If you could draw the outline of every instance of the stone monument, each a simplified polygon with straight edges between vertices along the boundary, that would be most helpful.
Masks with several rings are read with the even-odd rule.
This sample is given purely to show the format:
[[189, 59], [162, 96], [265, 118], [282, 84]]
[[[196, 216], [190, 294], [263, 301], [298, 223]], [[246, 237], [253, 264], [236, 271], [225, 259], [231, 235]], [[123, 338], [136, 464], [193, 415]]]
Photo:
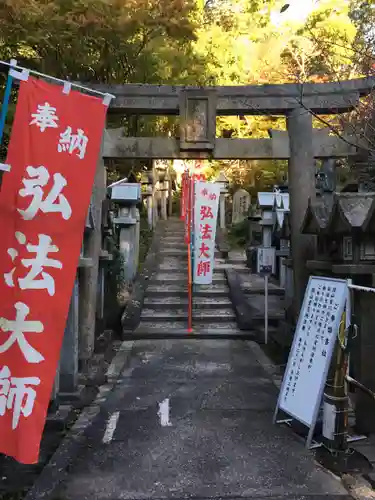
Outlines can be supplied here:
[[232, 221], [232, 224], [236, 224], [240, 223], [248, 217], [251, 203], [251, 197], [249, 193], [244, 189], [238, 189], [235, 193], [233, 197]]

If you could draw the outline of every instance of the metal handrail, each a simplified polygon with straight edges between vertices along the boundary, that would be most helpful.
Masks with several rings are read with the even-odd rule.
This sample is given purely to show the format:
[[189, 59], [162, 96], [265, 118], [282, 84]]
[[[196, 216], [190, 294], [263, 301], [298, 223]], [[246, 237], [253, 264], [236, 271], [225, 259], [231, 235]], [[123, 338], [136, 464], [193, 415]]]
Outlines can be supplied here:
[[368, 395], [374, 399], [375, 399], [375, 393], [361, 383], [350, 376], [346, 374], [345, 379], [349, 384], [350, 384], [354, 385], [360, 389]]

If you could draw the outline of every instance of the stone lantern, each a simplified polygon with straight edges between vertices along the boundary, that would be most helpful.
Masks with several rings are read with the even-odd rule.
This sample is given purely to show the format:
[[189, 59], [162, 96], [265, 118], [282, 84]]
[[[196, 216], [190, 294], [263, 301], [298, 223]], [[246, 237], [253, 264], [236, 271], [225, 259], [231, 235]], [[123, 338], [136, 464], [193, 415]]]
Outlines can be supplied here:
[[154, 208], [154, 189], [153, 187], [154, 183], [154, 179], [153, 172], [143, 172], [141, 177], [141, 181], [142, 197], [145, 201], [147, 210], [148, 225], [150, 229], [154, 229], [154, 214], [153, 216]]
[[292, 265], [290, 257], [290, 239], [291, 235], [290, 226], [290, 212], [283, 209], [276, 209], [275, 214], [276, 212], [275, 234], [277, 241], [276, 251], [277, 269], [277, 273], [281, 288], [288, 289], [293, 289], [293, 276]]
[[[274, 188], [274, 216], [273, 220], [274, 224], [271, 240], [272, 245], [276, 247], [276, 274], [280, 281], [280, 286], [285, 289], [286, 283], [288, 280], [288, 283], [293, 280], [292, 273], [292, 265], [290, 261], [290, 222], [289, 199], [289, 193], [284, 190], [282, 192], [277, 185]], [[286, 279], [288, 274], [291, 275], [289, 280]]]
[[259, 223], [262, 228], [262, 247], [272, 247], [272, 234], [275, 221], [274, 205], [275, 203], [275, 193], [271, 192], [258, 192], [258, 206], [261, 211], [261, 219]]
[[114, 220], [114, 224], [119, 228], [119, 248], [124, 260], [123, 267], [125, 280], [131, 282], [134, 278], [136, 274], [138, 265], [139, 247], [140, 215], [137, 206], [141, 199], [141, 185], [137, 183], [128, 183], [124, 182], [111, 187], [111, 200], [116, 203], [119, 207], [117, 216]]
[[159, 189], [161, 196], [161, 219], [163, 220], [167, 220], [167, 201], [169, 193], [170, 178], [169, 174], [170, 173], [166, 170], [159, 172]]
[[226, 224], [225, 199], [229, 191], [229, 182], [227, 178], [223, 172], [221, 172], [215, 182], [220, 185], [220, 189], [219, 210], [219, 219], [220, 229], [224, 229], [226, 228]]

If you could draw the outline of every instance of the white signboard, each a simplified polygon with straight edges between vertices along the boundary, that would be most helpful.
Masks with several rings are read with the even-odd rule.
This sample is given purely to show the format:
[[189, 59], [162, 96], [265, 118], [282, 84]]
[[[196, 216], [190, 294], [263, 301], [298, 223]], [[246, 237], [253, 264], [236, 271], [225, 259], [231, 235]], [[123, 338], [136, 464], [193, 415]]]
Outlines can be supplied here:
[[271, 274], [275, 272], [275, 247], [259, 247], [257, 250], [257, 274]]
[[276, 410], [280, 409], [312, 429], [315, 426], [316, 421], [321, 404], [326, 379], [342, 316], [348, 295], [347, 281], [322, 277], [310, 277], [299, 318], [282, 385]]
[[207, 285], [212, 283], [212, 279], [214, 263], [215, 243], [218, 207], [220, 192], [220, 186], [216, 183], [202, 182], [200, 181], [195, 183], [194, 220], [194, 265], [193, 284]]

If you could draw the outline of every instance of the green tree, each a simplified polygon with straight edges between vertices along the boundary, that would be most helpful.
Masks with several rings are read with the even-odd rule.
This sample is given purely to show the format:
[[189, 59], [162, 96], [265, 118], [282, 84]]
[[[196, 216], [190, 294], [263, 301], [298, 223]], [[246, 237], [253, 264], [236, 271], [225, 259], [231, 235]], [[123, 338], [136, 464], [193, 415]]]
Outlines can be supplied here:
[[15, 57], [32, 67], [48, 73], [75, 80], [102, 82], [152, 82], [159, 83], [165, 76], [165, 68], [159, 57], [159, 48], [170, 47], [171, 51], [183, 50], [195, 36], [195, 21], [196, 3], [192, 0], [25, 0], [5, 0], [0, 3], [1, 56], [6, 58]]

